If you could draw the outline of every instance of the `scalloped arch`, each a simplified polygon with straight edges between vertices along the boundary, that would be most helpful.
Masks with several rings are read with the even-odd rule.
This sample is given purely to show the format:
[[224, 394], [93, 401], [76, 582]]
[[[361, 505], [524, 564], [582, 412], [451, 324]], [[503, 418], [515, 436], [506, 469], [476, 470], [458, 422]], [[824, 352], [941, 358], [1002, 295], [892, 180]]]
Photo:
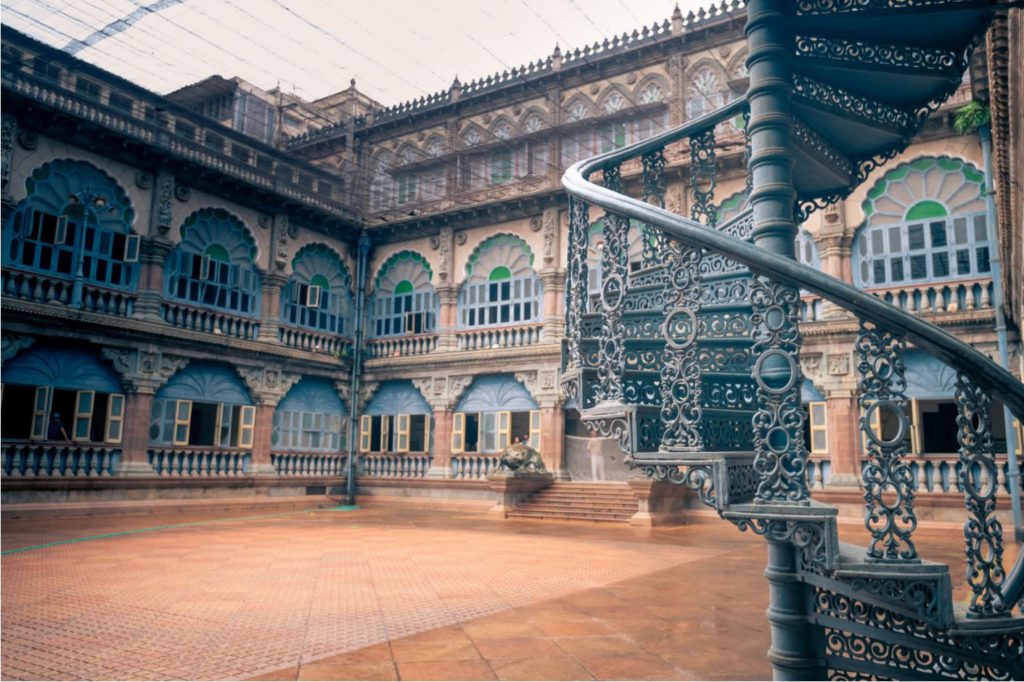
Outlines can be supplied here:
[[566, 120], [570, 122], [584, 120], [595, 116], [595, 106], [593, 101], [585, 95], [581, 93], [573, 94], [563, 107], [563, 110], [566, 114]]
[[209, 246], [218, 245], [227, 251], [233, 263], [246, 262], [255, 263], [258, 255], [258, 247], [252, 233], [242, 220], [222, 208], [203, 208], [194, 212], [185, 219], [180, 227], [181, 245], [197, 253], [204, 253]]
[[939, 203], [951, 216], [985, 211], [984, 176], [979, 169], [966, 160], [945, 155], [941, 156], [924, 156], [904, 162], [886, 172], [869, 189], [862, 204], [866, 225], [876, 225], [905, 222], [909, 211], [915, 206], [924, 202]]
[[293, 276], [298, 276], [302, 282], [308, 284], [314, 276], [319, 275], [326, 276], [332, 287], [342, 288], [346, 290], [350, 289], [352, 280], [350, 272], [344, 261], [335, 249], [321, 242], [315, 242], [303, 246], [296, 254], [292, 261]]
[[489, 132], [492, 137], [499, 140], [508, 139], [518, 134], [518, 129], [514, 121], [508, 115], [500, 114], [494, 118], [489, 127]]
[[[653, 73], [649, 73], [639, 80], [633, 92], [633, 101], [640, 105], [649, 104], [656, 102], [666, 102], [668, 97], [669, 87], [668, 80], [659, 74]], [[657, 96], [653, 95], [651, 89], [652, 87], [657, 89]]]
[[533, 106], [526, 109], [519, 118], [518, 127], [526, 133], [533, 133], [549, 126], [549, 113], [540, 107]]
[[614, 83], [604, 88], [599, 95], [595, 103], [598, 114], [603, 116], [615, 114], [623, 111], [632, 106], [630, 99], [630, 94], [627, 87]]
[[115, 212], [105, 211], [101, 214], [94, 212], [97, 222], [102, 228], [121, 233], [131, 232], [135, 214], [130, 198], [118, 182], [103, 170], [88, 162], [71, 159], [56, 159], [40, 165], [25, 180], [26, 197], [25, 202], [34, 207], [54, 215], [61, 215], [71, 202], [69, 197], [86, 192], [104, 198], [109, 206], [118, 208]]
[[432, 269], [427, 259], [417, 252], [402, 250], [391, 255], [378, 269], [374, 281], [374, 290], [391, 292], [398, 283], [404, 280], [410, 281], [417, 290], [422, 286], [429, 286], [432, 279]]
[[[527, 242], [520, 237], [510, 233], [501, 233], [490, 236], [477, 245], [467, 260], [466, 269], [467, 278], [474, 276], [474, 270], [478, 264], [488, 264], [492, 266], [503, 265], [509, 268], [514, 276], [520, 276], [527, 268], [532, 270], [534, 255]], [[481, 272], [477, 268], [476, 278], [486, 278], [490, 272], [490, 267], [486, 272]]]

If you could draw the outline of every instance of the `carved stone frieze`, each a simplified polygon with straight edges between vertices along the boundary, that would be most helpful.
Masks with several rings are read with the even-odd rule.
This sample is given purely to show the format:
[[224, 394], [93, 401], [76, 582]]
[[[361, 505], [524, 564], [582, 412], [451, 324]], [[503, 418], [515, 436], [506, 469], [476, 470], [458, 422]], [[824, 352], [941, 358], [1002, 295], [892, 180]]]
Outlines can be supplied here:
[[29, 347], [35, 342], [35, 338], [16, 334], [3, 334], [2, 339], [2, 361], [5, 362], [15, 356], [23, 350]]
[[454, 272], [454, 231], [451, 227], [446, 227], [441, 229], [438, 235], [432, 238], [432, 247], [435, 239], [437, 244], [436, 249], [439, 253], [438, 264], [438, 275], [440, 283], [449, 281], [449, 276]]
[[454, 408], [463, 393], [473, 381], [474, 375], [465, 375], [463, 376], [448, 376], [448, 382], [447, 403], [450, 408]]
[[288, 213], [279, 213], [274, 216], [274, 267], [279, 271], [284, 271], [286, 267], [288, 258], [288, 240], [290, 233], [290, 225]]
[[434, 382], [432, 377], [426, 377], [412, 378], [411, 381], [415, 387], [421, 394], [427, 402], [432, 402], [433, 395], [432, 390]]
[[529, 370], [527, 371], [515, 372], [514, 375], [515, 379], [525, 387], [530, 394], [536, 397], [536, 394], [538, 386], [538, 374], [537, 370]]
[[559, 208], [553, 207], [545, 210], [542, 216], [542, 230], [543, 247], [542, 252], [543, 262], [545, 266], [550, 266], [555, 265], [558, 251], [558, 236], [559, 234], [558, 223]]
[[13, 147], [14, 139], [17, 133], [17, 120], [12, 114], [4, 113], [0, 122], [0, 196], [4, 201], [8, 201], [10, 196], [9, 189], [10, 173], [13, 157]]
[[136, 349], [108, 347], [101, 349], [101, 357], [109, 363], [117, 374], [126, 390], [139, 393], [154, 393], [169, 379], [188, 364], [190, 358], [162, 353], [158, 351], [140, 351]]
[[175, 193], [175, 182], [173, 174], [166, 171], [159, 171], [156, 177], [153, 201], [154, 205], [153, 209], [156, 220], [157, 232], [161, 235], [166, 235], [170, 230], [173, 219], [172, 197]]
[[822, 377], [822, 369], [823, 355], [819, 353], [801, 356], [801, 362], [802, 368], [804, 376], [814, 381], [819, 381]]
[[255, 404], [276, 404], [301, 378], [301, 374], [286, 372], [276, 367], [260, 367], [238, 366], [236, 370], [249, 389]]
[[827, 359], [827, 366], [828, 374], [832, 376], [844, 376], [850, 374], [850, 357], [849, 353], [839, 353], [835, 354], [828, 354]]

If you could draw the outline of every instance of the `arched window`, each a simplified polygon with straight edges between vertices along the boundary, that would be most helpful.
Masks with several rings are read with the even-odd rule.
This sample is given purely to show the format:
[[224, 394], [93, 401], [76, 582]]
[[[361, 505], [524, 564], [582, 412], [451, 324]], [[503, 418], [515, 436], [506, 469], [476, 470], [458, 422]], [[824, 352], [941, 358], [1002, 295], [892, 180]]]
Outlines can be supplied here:
[[539, 448], [540, 434], [540, 413], [537, 403], [523, 385], [510, 375], [484, 375], [476, 377], [460, 398], [453, 416], [451, 451], [455, 453], [467, 452], [480, 453], [502, 451], [515, 441], [530, 443], [533, 448]]
[[428, 262], [419, 254], [409, 251], [401, 251], [391, 256], [380, 268], [374, 282], [374, 291], [370, 303], [372, 336], [379, 337], [432, 332], [436, 330], [438, 299], [431, 282], [432, 272]]
[[322, 244], [311, 244], [302, 248], [294, 258], [292, 264], [293, 274], [282, 291], [281, 321], [290, 324], [337, 334], [344, 334], [346, 330], [346, 320], [351, 308], [351, 279], [348, 268], [334, 250]]
[[22, 352], [5, 362], [3, 372], [2, 417], [0, 424], [3, 439], [122, 443], [125, 399], [120, 382], [108, 365], [99, 361], [95, 352], [84, 348], [50, 345], [37, 345]]
[[687, 89], [686, 104], [686, 111], [688, 119], [694, 119], [718, 109], [725, 104], [726, 96], [726, 88], [720, 76], [709, 66], [703, 66], [692, 75]]
[[366, 453], [379, 452], [429, 452], [430, 446], [431, 407], [409, 380], [383, 382], [360, 417], [360, 431], [359, 450]]
[[273, 416], [272, 449], [279, 451], [302, 451], [337, 452], [345, 447], [345, 407], [331, 383], [323, 378], [304, 378], [291, 389], [278, 405]]
[[181, 228], [181, 243], [168, 257], [165, 267], [165, 292], [169, 298], [251, 316], [258, 315], [260, 303], [260, 281], [253, 262], [257, 254], [257, 248], [251, 233], [240, 220], [222, 209], [205, 208], [194, 213], [185, 220]]
[[4, 266], [41, 272], [60, 279], [81, 278], [107, 287], [129, 290], [136, 288], [140, 238], [132, 232], [134, 211], [127, 196], [115, 180], [89, 163], [64, 159], [52, 161], [37, 168], [25, 182], [27, 195], [12, 216], [5, 231]]
[[252, 448], [255, 423], [255, 411], [248, 390], [231, 367], [222, 363], [194, 360], [176, 373], [158, 392], [153, 402], [149, 434], [151, 444], [164, 445], [232, 448]]
[[460, 294], [460, 327], [467, 328], [531, 322], [540, 319], [540, 284], [532, 267], [533, 255], [527, 243], [516, 236], [503, 234], [487, 238], [471, 255], [467, 264], [467, 278], [462, 286]]
[[908, 282], [946, 281], [991, 275], [991, 242], [986, 217], [983, 174], [969, 163], [947, 157], [926, 157], [897, 166], [876, 182], [863, 203], [866, 224], [858, 233], [853, 247], [857, 262], [855, 274], [858, 285], [868, 287], [896, 286]]

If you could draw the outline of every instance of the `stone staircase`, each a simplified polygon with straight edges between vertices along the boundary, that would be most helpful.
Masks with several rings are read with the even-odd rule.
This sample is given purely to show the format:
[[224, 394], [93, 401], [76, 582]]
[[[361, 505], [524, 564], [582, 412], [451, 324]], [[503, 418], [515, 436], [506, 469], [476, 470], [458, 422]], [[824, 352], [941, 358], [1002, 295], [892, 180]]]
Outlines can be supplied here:
[[546, 519], [600, 522], [628, 522], [638, 510], [638, 502], [626, 483], [555, 482], [550, 486], [530, 496], [519, 505], [506, 513], [507, 518]]

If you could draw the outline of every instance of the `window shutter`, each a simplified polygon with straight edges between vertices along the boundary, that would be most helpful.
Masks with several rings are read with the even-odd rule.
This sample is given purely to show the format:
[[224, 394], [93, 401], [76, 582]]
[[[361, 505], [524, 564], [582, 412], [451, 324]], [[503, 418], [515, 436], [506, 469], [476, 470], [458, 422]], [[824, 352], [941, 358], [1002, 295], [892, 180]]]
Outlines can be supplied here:
[[390, 441], [390, 428], [391, 416], [381, 416], [380, 439], [379, 452], [391, 452]]
[[430, 414], [424, 415], [424, 422], [423, 451], [427, 453], [431, 452], [430, 436], [431, 430], [431, 422], [432, 418]]
[[176, 400], [175, 413], [173, 440], [173, 445], [188, 445], [192, 402], [188, 400]]
[[46, 386], [41, 386], [35, 388], [35, 394], [33, 410], [33, 420], [30, 438], [33, 440], [45, 440], [48, 435], [48, 416], [50, 401], [50, 387]]
[[64, 215], [60, 215], [57, 220], [56, 231], [54, 240], [54, 244], [59, 245], [65, 244], [67, 235], [67, 230], [68, 218]]
[[370, 452], [370, 444], [372, 433], [372, 417], [368, 415], [361, 415], [360, 420], [359, 447], [359, 452]]
[[916, 454], [924, 454], [922, 423], [920, 405], [919, 400], [913, 397], [910, 401], [910, 421], [909, 425], [911, 446], [911, 453]]
[[530, 411], [530, 427], [529, 446], [539, 451], [540, 449], [541, 423], [541, 412], [538, 410]]
[[827, 416], [826, 403], [822, 401], [817, 401], [808, 403], [808, 409], [810, 424], [810, 434], [811, 442], [809, 445], [811, 454], [828, 454], [827, 427]]
[[238, 446], [242, 448], [253, 448], [255, 420], [255, 406], [242, 406], [240, 410]]
[[310, 285], [307, 291], [306, 306], [312, 308], [318, 308], [320, 304], [321, 287], [317, 285]]
[[394, 452], [409, 452], [409, 435], [410, 415], [406, 414], [399, 414], [396, 418], [396, 440]]
[[123, 437], [123, 424], [125, 408], [125, 396], [122, 394], [110, 394], [108, 404], [108, 412], [104, 438], [105, 442], [113, 444], [118, 444], [122, 443]]
[[509, 446], [510, 442], [511, 414], [509, 411], [498, 412], [497, 447], [498, 451], [503, 451]]
[[140, 240], [139, 235], [127, 235], [125, 242], [124, 249], [123, 260], [126, 262], [136, 262], [139, 260]]
[[1024, 455], [1024, 424], [1020, 420], [1014, 419], [1013, 426], [1016, 430], [1017, 442], [1016, 453], [1019, 457]]
[[464, 436], [465, 426], [465, 414], [461, 412], [453, 413], [451, 441], [451, 450], [452, 454], [460, 453], [464, 452], [465, 444]]
[[92, 416], [95, 399], [95, 391], [79, 391], [76, 396], [75, 414], [73, 428], [72, 439], [76, 441], [87, 441], [90, 439]]

